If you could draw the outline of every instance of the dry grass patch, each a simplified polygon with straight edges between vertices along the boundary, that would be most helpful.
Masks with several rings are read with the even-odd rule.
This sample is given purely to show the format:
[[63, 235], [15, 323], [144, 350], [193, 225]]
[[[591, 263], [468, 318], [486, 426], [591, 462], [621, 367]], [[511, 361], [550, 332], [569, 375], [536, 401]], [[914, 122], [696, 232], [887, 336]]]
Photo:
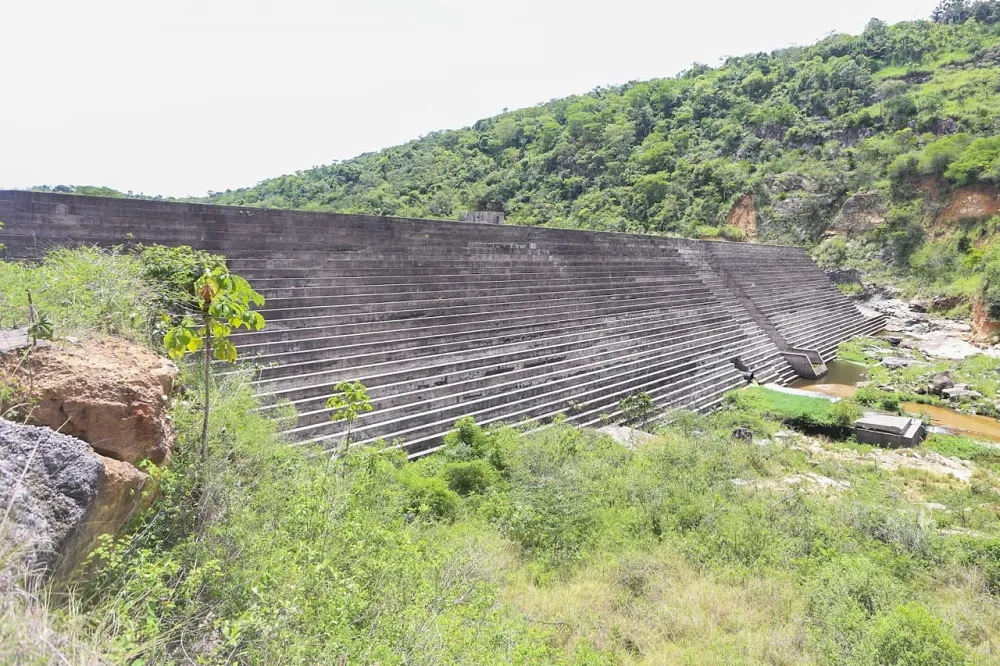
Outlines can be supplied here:
[[624, 664], [807, 664], [815, 661], [808, 652], [807, 635], [800, 603], [791, 584], [775, 578], [728, 581], [693, 567], [677, 552], [664, 548], [650, 553], [637, 553], [593, 563], [560, 584], [539, 586], [528, 580], [516, 581], [506, 592], [506, 598], [534, 621], [556, 627], [569, 653], [582, 641], [619, 654]]

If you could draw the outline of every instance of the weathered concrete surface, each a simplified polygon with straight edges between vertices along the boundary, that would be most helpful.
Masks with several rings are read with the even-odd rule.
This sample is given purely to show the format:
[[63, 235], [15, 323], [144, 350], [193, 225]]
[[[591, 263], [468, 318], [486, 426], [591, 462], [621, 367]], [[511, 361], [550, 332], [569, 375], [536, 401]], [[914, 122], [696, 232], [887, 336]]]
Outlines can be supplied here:
[[874, 412], [870, 412], [854, 423], [856, 439], [861, 442], [885, 446], [898, 447], [902, 446], [911, 447], [918, 445], [926, 435], [926, 429], [919, 419]]
[[648, 394], [657, 408], [705, 411], [718, 406], [726, 391], [747, 382], [733, 359], [748, 367], [758, 381], [790, 382], [794, 375], [780, 354], [785, 346], [814, 349], [828, 359], [843, 339], [881, 329], [881, 319], [868, 320], [835, 288], [801, 248], [554, 229], [173, 203], [27, 192], [0, 192], [0, 217], [4, 222], [5, 257], [38, 258], [51, 246], [150, 243], [191, 246], [225, 254], [231, 268], [249, 280], [268, 300], [262, 311], [269, 325], [262, 331], [232, 336], [243, 357], [259, 360], [255, 385], [266, 406], [291, 401], [300, 416], [287, 435], [326, 448], [344, 437], [344, 424], [331, 422], [326, 400], [340, 380], [359, 380], [368, 387], [375, 411], [361, 417], [351, 433], [358, 444], [397, 443], [415, 455], [434, 450], [457, 419], [468, 414], [481, 423], [549, 419], [561, 413], [578, 426], [598, 426], [606, 413], [614, 421], [620, 400], [639, 391]]

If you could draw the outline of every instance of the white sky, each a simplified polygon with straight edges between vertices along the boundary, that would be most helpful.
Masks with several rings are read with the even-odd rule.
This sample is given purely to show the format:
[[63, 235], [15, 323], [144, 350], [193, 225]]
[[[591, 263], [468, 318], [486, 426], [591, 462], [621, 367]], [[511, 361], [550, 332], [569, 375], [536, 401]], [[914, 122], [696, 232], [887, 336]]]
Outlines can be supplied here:
[[45, 184], [106, 185], [125, 191], [181, 196], [252, 185], [261, 180], [398, 144], [435, 130], [467, 126], [484, 117], [607, 85], [673, 75], [696, 61], [715, 65], [721, 57], [809, 43], [833, 31], [859, 33], [872, 15], [890, 22], [928, 17], [937, 0], [728, 0], [665, 1], [527, 0], [358, 0], [354, 2], [308, 0], [0, 0], [0, 188]]

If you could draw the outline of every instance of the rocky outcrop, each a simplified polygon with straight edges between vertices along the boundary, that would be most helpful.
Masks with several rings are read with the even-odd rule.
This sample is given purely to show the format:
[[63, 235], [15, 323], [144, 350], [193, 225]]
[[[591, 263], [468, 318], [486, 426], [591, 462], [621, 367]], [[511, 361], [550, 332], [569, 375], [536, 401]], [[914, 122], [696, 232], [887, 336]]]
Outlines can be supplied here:
[[1000, 331], [1000, 322], [995, 321], [990, 318], [988, 310], [985, 304], [982, 300], [977, 298], [973, 300], [972, 309], [972, 332], [975, 339], [982, 342], [991, 341]]
[[756, 203], [753, 194], [744, 194], [732, 207], [728, 215], [727, 224], [742, 229], [750, 241], [757, 238], [757, 222]]
[[23, 425], [0, 419], [0, 506], [4, 512], [11, 507], [5, 526], [4, 542], [14, 546], [13, 558], [3, 563], [14, 570], [54, 574], [62, 579], [68, 577], [99, 542], [102, 535], [113, 534], [141, 507], [148, 476], [131, 465], [95, 454], [87, 443], [49, 428]]
[[935, 220], [937, 224], [954, 222], [967, 218], [986, 218], [1000, 212], [1000, 192], [993, 185], [977, 184], [958, 188], [952, 195], [951, 199], [946, 208], [939, 212]]
[[159, 465], [166, 461], [174, 445], [175, 434], [166, 412], [167, 402], [178, 372], [174, 364], [135, 344], [113, 338], [105, 338], [78, 345], [56, 345], [35, 349], [25, 358], [18, 351], [0, 355], [0, 376], [30, 389], [32, 405], [28, 411], [28, 423], [42, 425], [86, 441], [101, 455], [134, 464], [147, 459]]
[[47, 428], [24, 426], [0, 420], [0, 502], [4, 512], [10, 507], [10, 514], [6, 515], [4, 541], [15, 548], [9, 563], [19, 562], [32, 571], [50, 570], [56, 567], [59, 556], [77, 533], [97, 495], [102, 465], [87, 444], [75, 438], [57, 433]]
[[149, 476], [135, 465], [144, 459], [160, 465], [167, 463], [176, 437], [165, 408], [178, 371], [172, 363], [131, 342], [109, 338], [78, 345], [60, 345], [12, 350], [0, 356], [0, 378], [18, 387], [18, 401], [26, 404], [20, 411], [34, 426], [0, 421], [0, 507], [10, 505], [16, 528], [15, 535], [3, 535], [0, 544], [18, 544], [18, 561], [63, 578], [70, 577], [105, 534], [115, 534], [152, 496]]
[[840, 211], [828, 231], [839, 235], [850, 236], [868, 232], [882, 225], [885, 221], [886, 203], [882, 195], [876, 192], [855, 194], [845, 201]]

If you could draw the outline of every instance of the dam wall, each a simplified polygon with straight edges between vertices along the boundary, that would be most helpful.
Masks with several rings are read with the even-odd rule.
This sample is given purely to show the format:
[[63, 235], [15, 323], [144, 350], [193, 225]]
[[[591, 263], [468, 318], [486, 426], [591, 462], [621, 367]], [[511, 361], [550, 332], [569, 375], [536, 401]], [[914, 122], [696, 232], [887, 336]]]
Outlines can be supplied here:
[[746, 383], [749, 372], [759, 381], [787, 382], [796, 376], [785, 355], [791, 349], [812, 349], [829, 361], [841, 340], [882, 329], [882, 319], [866, 319], [800, 248], [686, 240], [626, 234], [177, 203], [0, 190], [2, 259], [36, 259], [55, 246], [149, 244], [188, 245], [226, 255], [231, 269], [247, 278], [268, 300], [261, 310], [268, 324], [263, 331], [232, 336], [243, 358], [257, 362], [255, 385], [267, 409], [281, 401], [293, 404], [300, 416], [288, 436], [331, 449], [344, 437], [344, 425], [331, 422], [325, 404], [337, 381], [358, 380], [366, 385], [375, 411], [361, 416], [351, 432], [353, 442], [398, 445], [414, 455], [434, 451], [457, 418], [470, 414], [481, 424], [549, 419], [560, 413], [581, 426], [619, 420], [618, 401], [644, 391], [660, 409], [708, 410], [719, 404], [725, 392]]

